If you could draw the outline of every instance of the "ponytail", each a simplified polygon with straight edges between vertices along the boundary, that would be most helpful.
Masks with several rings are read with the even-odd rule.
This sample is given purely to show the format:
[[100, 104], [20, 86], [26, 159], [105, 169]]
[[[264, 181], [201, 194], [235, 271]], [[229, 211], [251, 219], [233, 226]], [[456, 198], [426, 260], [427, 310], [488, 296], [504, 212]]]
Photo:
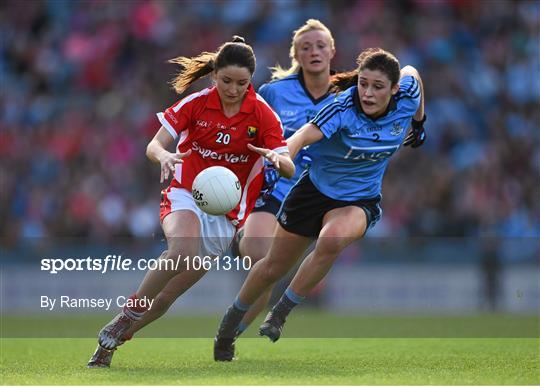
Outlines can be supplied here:
[[358, 82], [358, 73], [357, 69], [352, 71], [344, 72], [334, 74], [331, 78], [331, 82], [333, 86], [332, 88], [332, 92], [338, 92], [343, 91], [357, 84]]
[[182, 94], [189, 86], [197, 80], [211, 73], [215, 68], [215, 62], [217, 55], [217, 53], [204, 52], [198, 56], [190, 58], [186, 57], [180, 57], [174, 58], [168, 61], [170, 63], [181, 65], [182, 69], [171, 82], [173, 88], [178, 94]]

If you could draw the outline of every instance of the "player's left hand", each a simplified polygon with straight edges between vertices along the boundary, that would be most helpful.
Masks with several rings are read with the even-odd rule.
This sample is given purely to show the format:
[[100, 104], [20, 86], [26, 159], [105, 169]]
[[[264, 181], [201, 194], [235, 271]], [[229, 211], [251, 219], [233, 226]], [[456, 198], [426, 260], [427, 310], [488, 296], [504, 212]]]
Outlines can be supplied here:
[[416, 148], [424, 144], [426, 137], [426, 132], [423, 126], [427, 118], [425, 113], [421, 121], [417, 121], [413, 119], [411, 123], [411, 130], [405, 139], [403, 143], [404, 146], [411, 146], [412, 148]]
[[262, 148], [256, 147], [248, 143], [247, 148], [257, 153], [262, 156], [272, 164], [273, 164], [276, 169], [279, 169], [280, 165], [279, 160], [279, 154], [272, 150], [266, 148]]

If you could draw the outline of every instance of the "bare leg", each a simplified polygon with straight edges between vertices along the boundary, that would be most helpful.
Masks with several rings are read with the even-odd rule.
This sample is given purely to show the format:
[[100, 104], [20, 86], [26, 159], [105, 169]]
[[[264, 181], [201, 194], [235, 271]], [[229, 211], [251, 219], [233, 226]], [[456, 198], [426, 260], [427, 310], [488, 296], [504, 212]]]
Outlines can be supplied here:
[[290, 287], [295, 293], [301, 296], [307, 296], [312, 289], [325, 277], [340, 254], [349, 244], [363, 236], [366, 229], [367, 221], [365, 213], [361, 208], [354, 206], [348, 206], [330, 211], [324, 216], [322, 228], [314, 250], [304, 261], [292, 281]]
[[286, 318], [293, 308], [300, 303], [328, 272], [343, 249], [355, 240], [363, 237], [366, 227], [366, 218], [365, 213], [361, 208], [352, 206], [330, 210], [323, 219], [323, 225], [314, 250], [303, 262], [288, 288], [278, 302], [272, 309], [259, 330], [260, 334], [267, 337], [272, 341], [276, 341], [280, 338]]
[[[166, 286], [155, 298], [151, 309], [146, 312], [141, 319], [135, 322], [130, 329], [126, 332], [125, 337], [131, 337], [138, 331], [147, 325], [164, 315], [177, 298], [189, 289], [203, 277], [207, 272], [203, 270], [189, 270], [177, 274], [168, 282]], [[240, 250], [243, 256], [249, 256], [253, 262], [257, 262], [263, 258], [270, 248], [273, 233], [277, 223], [274, 215], [269, 213], [260, 212], [251, 214], [248, 219], [244, 227], [244, 236], [240, 243]], [[242, 322], [248, 325], [258, 316], [263, 309], [267, 307], [271, 292], [270, 288], [252, 305]]]
[[268, 253], [265, 257], [254, 265], [250, 272], [239, 293], [238, 298], [243, 304], [251, 305], [280, 278], [287, 273], [300, 257], [309, 245], [311, 239], [287, 231], [278, 225]]
[[238, 327], [249, 308], [264, 292], [269, 290], [279, 278], [286, 274], [289, 270], [302, 255], [310, 243], [310, 238], [287, 232], [278, 224], [268, 254], [253, 266], [234, 303], [229, 307], [220, 324], [214, 343], [214, 360], [219, 361], [230, 361], [234, 359], [234, 342], [238, 334]]
[[[158, 259], [159, 268], [148, 271], [137, 291], [130, 299], [154, 299], [166, 286], [172, 277], [185, 270], [184, 257], [192, 257], [199, 252], [200, 240], [200, 223], [196, 214], [188, 210], [182, 210], [171, 213], [165, 218], [162, 226], [167, 238], [168, 248]], [[98, 335], [98, 342], [105, 350], [114, 350], [123, 340], [127, 332], [137, 320], [141, 319], [148, 310], [143, 306], [135, 305], [123, 309], [112, 321], [102, 328]]]
[[177, 298], [187, 291], [205, 275], [208, 271], [202, 270], [193, 270], [185, 271], [176, 275], [170, 280], [162, 291], [155, 298], [151, 309], [146, 312], [141, 319], [133, 323], [130, 329], [125, 333], [125, 337], [131, 338], [137, 331], [164, 315]]
[[160, 257], [161, 260], [165, 259], [174, 264], [174, 269], [164, 270], [149, 270], [140, 285], [136, 293], [139, 298], [147, 297], [153, 300], [175, 275], [181, 272], [185, 269], [185, 262], [182, 261], [186, 257], [192, 257], [198, 254], [200, 243], [200, 223], [195, 213], [188, 210], [174, 211], [166, 217], [163, 222], [163, 229], [167, 239], [168, 249], [166, 254]]
[[[252, 260], [255, 263], [263, 259], [270, 249], [273, 235], [277, 222], [273, 214], [266, 212], [256, 212], [250, 214], [244, 226], [244, 235], [240, 242], [240, 251], [242, 256], [249, 256]], [[253, 303], [242, 320], [242, 324], [246, 326], [250, 325], [255, 318], [267, 307], [272, 291], [272, 287], [270, 287]]]

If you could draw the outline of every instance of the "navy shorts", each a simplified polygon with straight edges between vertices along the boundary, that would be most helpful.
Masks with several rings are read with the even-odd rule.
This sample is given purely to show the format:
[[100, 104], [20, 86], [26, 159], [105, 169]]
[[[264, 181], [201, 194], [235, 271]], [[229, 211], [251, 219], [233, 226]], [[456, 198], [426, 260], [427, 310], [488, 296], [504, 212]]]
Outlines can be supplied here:
[[354, 201], [342, 201], [331, 198], [323, 194], [315, 187], [310, 178], [307, 172], [302, 175], [300, 179], [287, 195], [277, 216], [279, 224], [287, 231], [299, 235], [308, 237], [317, 238], [322, 228], [322, 223], [324, 215], [328, 212], [334, 209], [349, 206], [356, 206], [362, 208], [366, 214], [367, 220], [367, 229], [373, 227], [383, 214], [380, 205], [381, 196], [370, 199], [362, 199]]
[[252, 213], [261, 212], [265, 212], [273, 214], [276, 217], [278, 213], [282, 203], [276, 198], [274, 196], [270, 195], [266, 201], [262, 205], [258, 206], [259, 200], [257, 200], [257, 203], [255, 207], [252, 211]]

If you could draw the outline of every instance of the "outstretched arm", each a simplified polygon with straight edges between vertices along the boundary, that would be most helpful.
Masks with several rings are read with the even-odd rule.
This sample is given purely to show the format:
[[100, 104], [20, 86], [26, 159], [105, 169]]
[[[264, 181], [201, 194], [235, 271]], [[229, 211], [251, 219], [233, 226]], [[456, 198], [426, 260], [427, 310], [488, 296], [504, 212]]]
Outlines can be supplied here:
[[289, 150], [290, 155], [293, 160], [300, 150], [306, 146], [310, 145], [322, 139], [324, 136], [320, 129], [315, 125], [311, 123], [306, 123], [290, 137], [287, 139], [287, 143]]
[[259, 154], [269, 161], [273, 165], [280, 175], [288, 179], [294, 176], [295, 172], [295, 167], [294, 163], [291, 159], [288, 152], [278, 153], [269, 149], [254, 146], [248, 143], [247, 148]]
[[174, 174], [176, 164], [183, 162], [183, 158], [191, 154], [191, 149], [184, 153], [172, 153], [166, 150], [173, 144], [174, 139], [165, 127], [162, 126], [147, 146], [146, 153], [147, 157], [152, 161], [156, 163], [160, 163], [161, 169], [161, 174], [160, 181], [161, 183], [168, 179], [171, 172]]

